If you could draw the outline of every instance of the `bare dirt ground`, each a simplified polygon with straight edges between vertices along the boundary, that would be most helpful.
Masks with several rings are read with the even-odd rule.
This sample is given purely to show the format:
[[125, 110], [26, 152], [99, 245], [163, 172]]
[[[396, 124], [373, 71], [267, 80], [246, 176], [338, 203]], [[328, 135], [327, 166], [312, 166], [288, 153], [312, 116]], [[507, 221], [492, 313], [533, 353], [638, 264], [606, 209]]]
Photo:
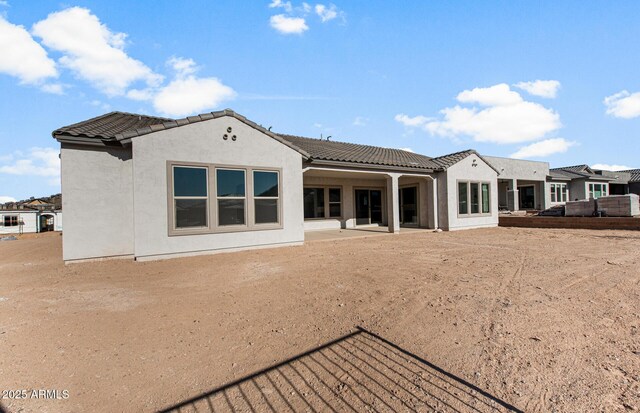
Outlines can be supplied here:
[[[478, 387], [494, 398], [528, 412], [638, 411], [640, 400], [640, 232], [495, 228], [447, 233], [420, 233], [307, 243], [303, 246], [232, 253], [153, 262], [110, 261], [63, 266], [60, 234], [43, 234], [0, 243], [0, 390], [43, 389], [68, 390], [68, 399], [0, 399], [1, 407], [10, 412], [43, 412], [154, 411], [167, 408], [236, 380], [247, 380], [186, 407], [200, 412], [224, 402], [239, 411], [286, 410], [319, 411], [492, 411], [496, 404], [450, 378], [447, 373]], [[313, 348], [317, 350], [269, 371], [260, 371]], [[359, 325], [378, 336], [351, 334]], [[433, 365], [415, 361], [409, 353]]]

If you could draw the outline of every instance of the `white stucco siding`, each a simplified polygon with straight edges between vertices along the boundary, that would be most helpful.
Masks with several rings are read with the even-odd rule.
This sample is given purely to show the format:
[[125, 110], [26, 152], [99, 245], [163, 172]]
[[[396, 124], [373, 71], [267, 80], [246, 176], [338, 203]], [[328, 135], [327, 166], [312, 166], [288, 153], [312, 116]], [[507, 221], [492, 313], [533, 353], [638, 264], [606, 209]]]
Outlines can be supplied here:
[[62, 208], [65, 213], [63, 237], [63, 257], [64, 261], [83, 259], [132, 255], [134, 250], [133, 233], [133, 186], [131, 153], [129, 149], [121, 148], [92, 148], [63, 145], [61, 151]]
[[[34, 233], [38, 231], [38, 213], [35, 211], [0, 211], [0, 234], [11, 234], [30, 233]], [[4, 226], [4, 216], [11, 217], [17, 217], [17, 221], [18, 225], [14, 226]]]
[[[135, 256], [140, 259], [223, 250], [300, 243], [304, 241], [302, 193], [302, 156], [296, 151], [261, 132], [232, 117], [222, 117], [137, 137], [132, 140], [134, 168], [135, 208]], [[168, 219], [168, 202], [167, 161], [186, 163], [202, 163], [227, 166], [277, 168], [281, 170], [281, 209], [282, 229], [169, 236]], [[210, 194], [210, 202], [215, 202], [214, 194]], [[232, 134], [238, 137], [234, 142], [231, 138]], [[232, 127], [232, 132], [227, 133], [227, 127]], [[222, 138], [228, 134], [228, 140]]]
[[549, 176], [549, 164], [545, 162], [515, 159], [499, 157], [483, 156], [483, 158], [493, 166], [499, 173], [498, 179], [514, 179], [528, 181], [545, 181], [548, 174]]
[[[450, 230], [497, 226], [498, 222], [498, 197], [497, 172], [474, 153], [454, 165], [448, 168], [445, 173], [446, 189], [445, 193], [447, 217], [445, 222], [440, 223], [441, 229]], [[458, 181], [487, 182], [490, 184], [490, 214], [462, 216], [458, 215]], [[444, 189], [441, 188], [441, 195]]]

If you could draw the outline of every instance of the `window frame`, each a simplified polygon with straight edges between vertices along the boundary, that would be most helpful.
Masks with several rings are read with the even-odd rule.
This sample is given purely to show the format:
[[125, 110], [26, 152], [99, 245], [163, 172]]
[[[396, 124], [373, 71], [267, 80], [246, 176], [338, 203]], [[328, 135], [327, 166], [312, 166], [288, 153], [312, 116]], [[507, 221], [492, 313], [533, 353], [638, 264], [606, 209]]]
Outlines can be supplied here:
[[[173, 225], [171, 228], [175, 231], [181, 231], [179, 232], [190, 231], [199, 232], [209, 228], [211, 217], [210, 211], [211, 207], [210, 197], [211, 193], [209, 168], [205, 165], [198, 165], [192, 164], [188, 165], [182, 164], [172, 164], [168, 173], [171, 175], [171, 181], [169, 190], [170, 192], [170, 197], [169, 202], [171, 206], [172, 221]], [[206, 196], [175, 196], [174, 192], [175, 192], [173, 176], [174, 176], [175, 167], [182, 168], [205, 169], [206, 186], [207, 194]], [[177, 228], [177, 215], [176, 200], [180, 199], [206, 199], [206, 225], [195, 227], [189, 227]]]
[[[492, 189], [492, 185], [490, 181], [476, 180], [468, 180], [460, 179], [456, 181], [456, 207], [457, 217], [460, 218], [488, 217], [493, 215]], [[471, 212], [471, 188], [473, 184], [477, 185], [478, 191], [478, 213]], [[466, 184], [466, 199], [467, 213], [460, 213], [460, 184]], [[487, 185], [488, 189], [488, 213], [483, 212], [483, 206], [482, 189], [483, 185]]]
[[[589, 182], [588, 181], [586, 190], [587, 188], [588, 199], [599, 199], [599, 198], [608, 196], [609, 192], [608, 191], [608, 183], [603, 183]], [[596, 190], [595, 191], [596, 186], [600, 186], [600, 196], [597, 198], [595, 198], [595, 194]]]
[[[549, 185], [550, 203], [555, 204], [559, 204], [566, 203], [569, 198], [568, 186], [567, 183], [550, 183]], [[555, 201], [553, 198], [555, 195]]]
[[[318, 185], [308, 184], [303, 186], [303, 195], [304, 193], [304, 189], [323, 189], [324, 199], [323, 207], [324, 211], [324, 217], [306, 218], [304, 216], [304, 211], [303, 214], [303, 221], [330, 220], [342, 220], [344, 216], [344, 189], [342, 185]], [[330, 216], [330, 204], [338, 204], [338, 202], [331, 202], [329, 197], [330, 195], [330, 189], [340, 189], [340, 216]]]
[[[211, 163], [175, 161], [170, 160], [166, 162], [167, 178], [167, 200], [168, 236], [176, 236], [258, 231], [263, 230], [277, 230], [283, 228], [284, 191], [282, 183], [282, 168], [266, 166], [234, 165]], [[174, 166], [183, 167], [207, 167], [207, 227], [175, 228], [175, 204], [173, 194], [173, 170]], [[218, 199], [241, 199], [237, 197], [217, 197], [217, 173], [218, 169], [229, 170], [244, 170], [245, 179], [245, 223], [236, 225], [219, 225], [218, 204]], [[273, 199], [277, 199], [277, 213], [278, 223], [255, 224], [255, 208], [254, 204], [256, 199], [268, 199], [261, 197], [254, 197], [253, 171], [268, 172], [276, 172], [278, 177], [278, 197]]]
[[[20, 226], [20, 219], [19, 214], [3, 214], [2, 217], [2, 227], [9, 227], [9, 228], [13, 227]], [[9, 218], [10, 225], [5, 225], [5, 219], [6, 219]]]
[[[282, 218], [280, 213], [281, 207], [281, 193], [282, 189], [281, 184], [281, 173], [279, 170], [275, 170], [259, 168], [252, 168], [251, 173], [251, 179], [252, 183], [251, 188], [252, 203], [253, 211], [252, 215], [253, 219], [253, 223], [255, 227], [260, 227], [277, 225], [281, 224]], [[255, 196], [255, 188], [253, 184], [255, 172], [263, 172], [276, 173], [277, 177], [278, 187], [278, 194], [276, 197], [270, 196]], [[277, 222], [273, 223], [256, 223], [256, 210], [255, 206], [256, 204], [256, 200], [276, 200], [277, 218]]]

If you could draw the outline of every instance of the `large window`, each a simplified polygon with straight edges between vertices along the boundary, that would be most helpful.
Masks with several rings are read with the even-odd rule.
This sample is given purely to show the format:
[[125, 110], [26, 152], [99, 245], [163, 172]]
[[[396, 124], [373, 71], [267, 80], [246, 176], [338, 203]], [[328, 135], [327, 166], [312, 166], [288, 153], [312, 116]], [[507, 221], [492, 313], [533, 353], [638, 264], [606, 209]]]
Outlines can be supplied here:
[[255, 224], [267, 224], [278, 223], [279, 219], [278, 210], [279, 184], [278, 172], [266, 171], [253, 171], [254, 199]]
[[550, 186], [550, 201], [553, 203], [561, 203], [566, 202], [568, 198], [567, 185], [563, 183], [559, 183], [555, 184], [551, 183]]
[[172, 211], [170, 211], [170, 235], [180, 235], [201, 233], [239, 231], [281, 228], [281, 195], [279, 171], [260, 168], [207, 165], [186, 165], [169, 163], [171, 174], [171, 182], [170, 191]]
[[469, 216], [481, 214], [490, 214], [491, 210], [490, 201], [490, 184], [483, 182], [458, 182], [458, 215], [463, 216]]
[[216, 169], [216, 179], [218, 215], [218, 226], [240, 225], [244, 225], [246, 221], [245, 217], [246, 205], [246, 175], [245, 170], [227, 169]]
[[195, 167], [173, 166], [173, 191], [175, 218], [175, 228], [188, 228], [207, 227], [208, 223], [208, 169], [205, 167]]
[[18, 226], [18, 216], [16, 215], [4, 215], [3, 218], [3, 226], [8, 227], [14, 226]]
[[605, 196], [607, 196], [607, 184], [589, 184], [589, 198], [597, 199], [598, 198]]
[[303, 189], [304, 218], [307, 219], [338, 218], [342, 216], [342, 192], [341, 188], [335, 187], [311, 187]]

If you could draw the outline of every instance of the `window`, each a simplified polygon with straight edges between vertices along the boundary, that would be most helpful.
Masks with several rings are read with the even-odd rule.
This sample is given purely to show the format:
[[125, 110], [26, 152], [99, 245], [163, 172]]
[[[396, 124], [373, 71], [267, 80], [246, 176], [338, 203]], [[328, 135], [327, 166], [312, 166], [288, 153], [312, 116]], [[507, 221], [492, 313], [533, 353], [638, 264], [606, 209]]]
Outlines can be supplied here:
[[282, 206], [279, 170], [264, 168], [221, 166], [210, 164], [195, 164], [191, 165], [168, 162], [169, 180], [169, 235], [186, 235], [208, 233], [245, 231], [281, 228], [281, 212]]
[[195, 167], [173, 166], [173, 191], [175, 218], [175, 228], [188, 228], [207, 227], [208, 223], [208, 198], [207, 167]]
[[304, 218], [306, 219], [325, 218], [324, 199], [324, 188], [304, 188], [303, 194], [304, 196]]
[[18, 216], [16, 215], [5, 215], [3, 218], [3, 224], [5, 227], [18, 226]]
[[341, 188], [329, 188], [329, 217], [342, 217], [341, 204]]
[[605, 196], [607, 196], [607, 184], [589, 184], [589, 198], [597, 199], [598, 198]]
[[342, 205], [341, 198], [342, 192], [341, 188], [317, 187], [312, 188], [304, 188], [303, 192], [304, 198], [304, 219], [338, 218], [342, 216]]
[[468, 183], [464, 182], [458, 182], [458, 200], [459, 214], [468, 214]]
[[218, 215], [218, 226], [241, 225], [245, 225], [246, 195], [246, 187], [245, 170], [225, 169], [216, 169], [216, 184]]
[[278, 172], [266, 171], [253, 171], [254, 202], [255, 220], [255, 224], [267, 224], [279, 222], [278, 215], [279, 179]]
[[567, 185], [563, 183], [556, 184], [550, 184], [550, 201], [553, 203], [557, 203], [566, 202], [568, 197], [567, 189]]
[[485, 182], [458, 182], [458, 215], [463, 215], [490, 214], [491, 210], [490, 199], [491, 195], [490, 188], [490, 184]]
[[470, 187], [471, 191], [471, 204], [470, 202], [471, 208], [471, 214], [475, 214], [479, 213], [479, 184], [477, 183], [471, 183]]
[[487, 183], [482, 183], [482, 213], [490, 213], [490, 195], [489, 184]]

